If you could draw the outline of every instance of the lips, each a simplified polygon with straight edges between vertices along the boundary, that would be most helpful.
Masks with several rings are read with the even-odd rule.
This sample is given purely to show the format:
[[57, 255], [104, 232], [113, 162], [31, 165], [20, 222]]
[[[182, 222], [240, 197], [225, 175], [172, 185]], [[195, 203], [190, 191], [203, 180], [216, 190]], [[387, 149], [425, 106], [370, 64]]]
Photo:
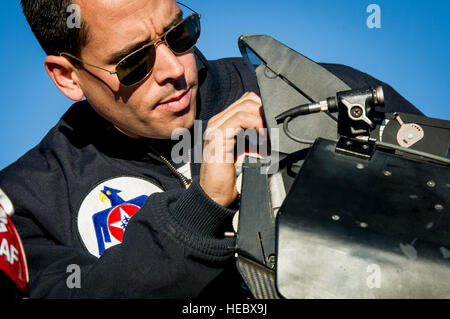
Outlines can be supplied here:
[[184, 110], [190, 105], [191, 91], [190, 89], [182, 94], [165, 102], [158, 105], [157, 108], [165, 111], [175, 113], [180, 112]]

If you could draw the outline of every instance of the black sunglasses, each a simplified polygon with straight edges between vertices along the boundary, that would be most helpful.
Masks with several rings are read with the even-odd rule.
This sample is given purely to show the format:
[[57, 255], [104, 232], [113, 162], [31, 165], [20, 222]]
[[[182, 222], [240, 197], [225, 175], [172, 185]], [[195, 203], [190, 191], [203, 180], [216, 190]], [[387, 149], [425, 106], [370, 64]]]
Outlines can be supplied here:
[[90, 64], [68, 53], [60, 53], [61, 56], [65, 56], [87, 65], [103, 70], [112, 74], [116, 74], [121, 84], [125, 86], [131, 86], [137, 84], [146, 78], [151, 72], [155, 62], [156, 56], [156, 49], [159, 44], [164, 43], [176, 55], [182, 54], [192, 49], [199, 39], [201, 28], [200, 21], [201, 15], [183, 4], [179, 3], [195, 13], [189, 15], [158, 38], [147, 44], [120, 60], [116, 66], [115, 71], [111, 71], [95, 65]]

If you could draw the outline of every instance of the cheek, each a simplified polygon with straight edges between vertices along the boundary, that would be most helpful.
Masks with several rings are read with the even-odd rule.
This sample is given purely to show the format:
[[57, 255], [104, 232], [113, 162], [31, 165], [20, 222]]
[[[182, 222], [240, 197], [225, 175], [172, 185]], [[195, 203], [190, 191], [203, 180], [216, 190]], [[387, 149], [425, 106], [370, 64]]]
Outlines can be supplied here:
[[198, 76], [196, 63], [195, 58], [193, 53], [191, 54], [189, 54], [189, 61], [187, 61], [187, 65], [185, 66], [186, 70], [186, 73], [189, 73], [189, 76], [192, 78], [190, 79], [197, 87], [198, 81]]
[[91, 105], [99, 106], [97, 107], [105, 110], [105, 111], [113, 105], [116, 101], [114, 90], [114, 81], [116, 80], [112, 75], [109, 77], [101, 77], [94, 74], [83, 74], [81, 78], [80, 84], [83, 91], [84, 95]]
[[189, 85], [197, 85], [197, 68], [195, 58], [195, 56], [192, 48], [192, 50], [186, 53], [179, 56], [178, 57], [178, 61], [183, 65], [184, 69], [184, 74], [186, 81]]

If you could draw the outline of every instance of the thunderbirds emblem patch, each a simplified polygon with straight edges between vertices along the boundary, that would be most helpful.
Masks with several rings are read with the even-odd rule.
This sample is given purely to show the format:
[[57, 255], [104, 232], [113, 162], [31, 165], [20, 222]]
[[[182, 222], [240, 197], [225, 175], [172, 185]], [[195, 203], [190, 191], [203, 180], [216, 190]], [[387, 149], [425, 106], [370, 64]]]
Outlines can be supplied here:
[[77, 225], [80, 236], [84, 244], [90, 253], [98, 257], [108, 248], [122, 242], [123, 236], [128, 223], [132, 217], [144, 204], [149, 196], [154, 193], [163, 191], [161, 188], [144, 179], [133, 177], [119, 177], [103, 182], [90, 191], [83, 201], [78, 212]]

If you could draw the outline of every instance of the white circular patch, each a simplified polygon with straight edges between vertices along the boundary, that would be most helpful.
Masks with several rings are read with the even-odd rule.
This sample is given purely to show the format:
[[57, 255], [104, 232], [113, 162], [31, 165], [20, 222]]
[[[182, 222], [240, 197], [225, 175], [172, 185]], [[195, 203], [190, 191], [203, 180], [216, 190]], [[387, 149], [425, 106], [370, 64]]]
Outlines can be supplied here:
[[78, 232], [83, 243], [89, 252], [98, 257], [107, 249], [122, 242], [122, 237], [129, 220], [144, 204], [148, 196], [154, 193], [163, 192], [161, 188], [150, 182], [141, 178], [133, 177], [118, 177], [102, 182], [90, 191], [83, 201], [78, 212], [77, 221]]

